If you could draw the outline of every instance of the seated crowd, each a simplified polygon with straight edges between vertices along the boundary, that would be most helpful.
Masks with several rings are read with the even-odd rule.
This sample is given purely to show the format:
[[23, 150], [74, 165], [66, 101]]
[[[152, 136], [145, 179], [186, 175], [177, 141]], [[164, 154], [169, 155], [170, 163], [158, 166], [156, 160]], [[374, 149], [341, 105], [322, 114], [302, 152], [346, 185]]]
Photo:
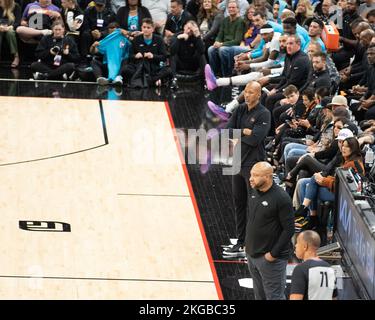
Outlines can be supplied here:
[[[262, 104], [272, 113], [270, 136], [275, 136], [268, 146], [270, 160], [285, 172], [285, 184], [293, 195], [296, 178], [301, 172], [311, 174], [328, 169], [328, 163], [341, 149], [341, 143], [335, 125], [351, 129], [357, 135], [353, 119], [361, 123], [368, 132], [372, 132], [375, 115], [375, 30], [375, 5], [373, 1], [341, 0], [335, 4], [331, 0], [315, 1], [302, 0], [295, 2], [256, 0], [252, 1], [216, 0], [167, 0], [163, 1], [139, 0], [118, 1], [114, 0], [40, 0], [33, 2], [25, 0], [0, 0], [0, 50], [5, 40], [12, 58], [11, 67], [16, 68], [20, 62], [18, 47], [20, 41], [32, 46], [36, 61], [30, 65], [35, 79], [68, 80], [78, 79], [77, 70], [87, 70], [100, 85], [114, 84], [135, 87], [160, 86], [170, 82], [172, 88], [177, 88], [177, 74], [205, 74], [208, 91], [223, 86], [243, 86], [255, 79], [263, 88]], [[326, 23], [334, 23], [340, 33], [340, 49], [329, 53], [321, 37]], [[231, 114], [245, 98], [242, 93], [224, 107], [208, 102], [208, 107], [223, 120], [228, 120]], [[322, 185], [319, 177], [313, 182]]]
[[[293, 199], [296, 231], [319, 228], [320, 221], [317, 216], [318, 203], [329, 203], [334, 201], [335, 168], [351, 168], [361, 176], [365, 176], [372, 163], [365, 165], [365, 150], [374, 146], [375, 114], [374, 68], [375, 64], [375, 34], [371, 17], [375, 4], [371, 1], [362, 4], [355, 0], [340, 1], [335, 5], [330, 1], [325, 0], [319, 4], [300, 0], [295, 8], [287, 3], [281, 11], [281, 2], [275, 1], [273, 7], [259, 11], [254, 0], [255, 11], [251, 12], [252, 5], [243, 19], [239, 16], [237, 2], [229, 2], [227, 27], [220, 30], [215, 42], [208, 50], [209, 63], [205, 66], [205, 77], [208, 90], [212, 91], [221, 86], [244, 86], [252, 81], [257, 81], [262, 87], [261, 103], [271, 112], [271, 123], [267, 146], [268, 162], [273, 165], [280, 182]], [[223, 121], [228, 121], [237, 108], [246, 101], [243, 91], [225, 106], [209, 101], [208, 108]], [[326, 23], [335, 24], [340, 33], [340, 47], [336, 50], [328, 50], [321, 37]], [[256, 37], [247, 43], [248, 29], [241, 39], [234, 30], [246, 26], [241, 20], [251, 19]], [[338, 11], [342, 14], [343, 22], [339, 24]]]
[[[172, 90], [177, 88], [177, 78], [184, 75], [205, 77], [208, 91], [224, 86], [242, 87], [255, 80], [262, 88], [260, 102], [271, 113], [270, 128], [266, 149], [268, 158], [293, 201], [295, 213], [295, 231], [317, 230], [324, 241], [325, 223], [318, 220], [318, 203], [334, 202], [335, 168], [351, 168], [360, 175], [365, 175], [369, 168], [364, 162], [364, 146], [374, 147], [375, 138], [375, 1], [367, 0], [362, 3], [358, 0], [301, 0], [297, 1], [269, 0], [189, 0], [123, 0], [39, 0], [34, 2], [18, 0], [0, 0], [0, 50], [5, 39], [12, 58], [11, 67], [15, 68], [21, 63], [17, 45], [21, 42], [35, 50], [35, 60], [31, 65], [35, 80], [76, 80], [83, 72], [88, 73], [100, 84], [142, 88], [169, 84]], [[225, 106], [208, 101], [208, 108], [224, 122], [244, 103], [246, 95], [243, 91]], [[340, 48], [331, 51], [321, 37], [326, 24], [334, 24], [340, 33]], [[242, 242], [231, 251], [241, 250]]]

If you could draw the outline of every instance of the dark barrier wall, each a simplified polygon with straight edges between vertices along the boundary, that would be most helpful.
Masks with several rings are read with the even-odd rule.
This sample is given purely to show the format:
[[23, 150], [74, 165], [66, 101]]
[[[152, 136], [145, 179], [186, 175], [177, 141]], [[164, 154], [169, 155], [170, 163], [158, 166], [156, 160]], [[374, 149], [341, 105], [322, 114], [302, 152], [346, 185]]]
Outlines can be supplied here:
[[348, 172], [340, 169], [336, 172], [338, 177], [336, 187], [336, 232], [341, 245], [344, 249], [344, 254], [346, 254], [352, 264], [352, 270], [360, 280], [360, 284], [365, 290], [370, 299], [375, 299], [375, 241], [374, 234], [371, 230], [371, 227], [368, 223], [364, 213], [360, 206], [355, 203], [355, 199], [351, 191], [346, 178]]

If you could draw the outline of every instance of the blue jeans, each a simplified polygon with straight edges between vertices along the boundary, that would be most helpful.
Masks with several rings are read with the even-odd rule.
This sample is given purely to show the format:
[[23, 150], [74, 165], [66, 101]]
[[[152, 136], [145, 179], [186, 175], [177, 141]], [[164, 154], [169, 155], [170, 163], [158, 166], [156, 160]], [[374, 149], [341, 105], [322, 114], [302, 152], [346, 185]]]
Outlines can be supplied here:
[[318, 185], [314, 177], [310, 178], [301, 179], [299, 183], [301, 202], [302, 203], [305, 198], [311, 200], [311, 203], [309, 207], [310, 210], [317, 210], [317, 205], [319, 200], [325, 202], [325, 201], [334, 202], [334, 194], [328, 188]]
[[234, 67], [234, 56], [250, 50], [246, 47], [238, 46], [226, 46], [221, 48], [223, 50], [219, 51], [221, 61], [222, 69], [222, 73], [223, 77], [228, 77], [232, 76], [233, 71]]
[[285, 146], [284, 151], [284, 160], [286, 163], [286, 159], [289, 157], [297, 156], [301, 156], [307, 153], [307, 150], [308, 146], [303, 144], [295, 143], [289, 143]]

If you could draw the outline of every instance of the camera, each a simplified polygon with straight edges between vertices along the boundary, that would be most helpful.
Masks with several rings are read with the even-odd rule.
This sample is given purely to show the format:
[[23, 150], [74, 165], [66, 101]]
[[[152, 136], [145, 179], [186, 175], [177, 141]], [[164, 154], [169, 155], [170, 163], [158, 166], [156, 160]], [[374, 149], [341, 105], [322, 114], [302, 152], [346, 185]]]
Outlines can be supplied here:
[[54, 46], [51, 50], [55, 53], [59, 53], [61, 49], [59, 46]]

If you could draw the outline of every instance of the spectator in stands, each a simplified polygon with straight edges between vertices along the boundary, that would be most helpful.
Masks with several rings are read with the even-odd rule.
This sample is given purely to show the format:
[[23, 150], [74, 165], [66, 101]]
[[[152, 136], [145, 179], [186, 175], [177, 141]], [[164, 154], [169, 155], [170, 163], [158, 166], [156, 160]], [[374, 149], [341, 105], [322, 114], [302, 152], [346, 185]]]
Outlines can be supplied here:
[[129, 55], [130, 43], [127, 37], [124, 36], [117, 22], [111, 22], [108, 26], [108, 35], [100, 41], [95, 41], [90, 48], [90, 52], [95, 55], [91, 62], [93, 72], [98, 84], [104, 86], [111, 83], [117, 86], [121, 86], [123, 83], [123, 79], [120, 73], [121, 64], [124, 64]]
[[219, 74], [221, 68], [221, 74], [224, 76], [230, 76], [232, 73], [231, 65], [228, 62], [228, 47], [239, 45], [243, 37], [245, 25], [243, 19], [239, 15], [238, 6], [236, 1], [228, 1], [228, 8], [229, 16], [224, 19], [220, 27], [220, 30], [215, 42], [208, 50], [208, 54], [209, 62], [214, 74]]
[[92, 7], [88, 7], [84, 14], [84, 18], [83, 31], [81, 34], [81, 53], [83, 57], [83, 62], [87, 63], [88, 59], [87, 55], [88, 55], [90, 47], [95, 41], [99, 41], [105, 38], [108, 34], [108, 26], [110, 23], [115, 21], [115, 16], [110, 9], [106, 8], [106, 0], [94, 0], [95, 5]]
[[23, 13], [21, 21], [20, 26], [17, 27], [16, 31], [22, 41], [29, 43], [36, 43], [40, 40], [43, 35], [52, 35], [51, 27], [53, 22], [61, 19], [60, 10], [59, 8], [52, 4], [51, 0], [39, 0], [39, 2], [36, 1], [27, 5]]
[[315, 91], [317, 88], [324, 87], [331, 87], [331, 79], [328, 71], [326, 65], [326, 54], [322, 52], [318, 52], [313, 55], [311, 60], [312, 64], [312, 69], [307, 80], [306, 84], [300, 89], [303, 90], [306, 88], [310, 88]]
[[266, 20], [273, 20], [273, 13], [269, 11], [267, 7], [266, 6], [266, 0], [254, 0], [253, 3], [256, 12], [262, 12], [266, 18]]
[[127, 37], [132, 41], [137, 35], [141, 34], [141, 27], [143, 19], [147, 18], [151, 18], [151, 14], [147, 8], [143, 6], [141, 0], [125, 0], [126, 5], [120, 8], [119, 9], [116, 16], [116, 21], [119, 25], [122, 30], [123, 35]]
[[197, 18], [198, 25], [203, 38], [204, 43], [207, 50], [213, 43], [214, 45], [215, 40], [220, 28], [221, 23], [224, 18], [223, 14], [217, 8], [215, 0], [203, 0], [202, 4], [199, 10]]
[[375, 1], [373, 0], [365, 0], [365, 2], [360, 5], [358, 11], [359, 15], [363, 18], [366, 18], [367, 15], [370, 11], [375, 9]]
[[[368, 48], [370, 45], [372, 40], [375, 36], [375, 31], [369, 28], [371, 26], [364, 22], [359, 24], [355, 30], [356, 32], [355, 34], [358, 38], [359, 42], [354, 50], [355, 55], [355, 59], [349, 67], [345, 69], [340, 72], [341, 78], [341, 89], [344, 90], [350, 88], [359, 83], [362, 82], [362, 78], [364, 78], [369, 67], [366, 53]], [[364, 24], [363, 28], [361, 28], [360, 24]], [[368, 27], [368, 29], [363, 30], [363, 29]]]
[[21, 9], [19, 5], [13, 0], [0, 0], [0, 59], [1, 57], [1, 53], [3, 38], [7, 41], [10, 52], [13, 57], [13, 60], [10, 67], [14, 68], [18, 67], [20, 61], [19, 60], [18, 48], [15, 30], [19, 25], [21, 21]]
[[323, 22], [321, 20], [314, 18], [310, 21], [312, 22], [309, 24], [308, 32], [310, 40], [309, 43], [314, 42], [315, 42], [319, 43], [323, 52], [326, 52], [325, 44], [324, 43], [321, 39], [321, 36], [324, 26]]
[[294, 84], [298, 89], [304, 86], [307, 80], [309, 72], [309, 59], [307, 55], [301, 51], [301, 39], [296, 35], [292, 35], [288, 37], [287, 44], [287, 55], [285, 59], [285, 65], [283, 71], [281, 75], [281, 79], [279, 83], [275, 88], [271, 90], [267, 96], [265, 101], [265, 105], [267, 109], [272, 110], [275, 104], [284, 97], [282, 90], [289, 85]]
[[72, 37], [76, 43], [79, 49], [79, 39], [82, 29], [83, 22], [84, 20], [84, 16], [83, 12], [78, 5], [76, 0], [61, 0], [62, 11], [62, 15], [64, 23], [66, 27], [66, 35]]
[[298, 24], [307, 29], [307, 26], [309, 26], [312, 19], [314, 15], [314, 12], [311, 4], [309, 0], [299, 0], [295, 12], [296, 16], [295, 17], [298, 23]]
[[205, 66], [205, 72], [206, 82], [208, 90], [214, 90], [217, 86], [240, 85], [245, 85], [252, 80], [257, 80], [264, 75], [263, 71], [258, 71], [264, 68], [264, 69], [272, 67], [277, 64], [276, 59], [278, 58], [281, 46], [279, 45], [282, 43], [283, 50], [285, 50], [286, 36], [282, 36], [282, 39], [280, 40], [281, 35], [279, 33], [275, 33], [270, 25], [266, 24], [260, 30], [262, 37], [266, 44], [263, 56], [257, 59], [246, 60], [236, 60], [236, 69], [240, 71], [250, 70], [250, 73], [228, 78], [222, 78], [216, 79], [209, 65]]
[[280, 101], [275, 107], [272, 112], [275, 123], [279, 130], [275, 132], [280, 131], [280, 135], [283, 130], [281, 130], [285, 128], [290, 124], [291, 126], [294, 122], [298, 123], [298, 119], [300, 119], [305, 112], [305, 107], [303, 103], [302, 97], [299, 93], [298, 89], [294, 85], [290, 85], [285, 88], [283, 92], [285, 99], [280, 100]]
[[164, 28], [167, 18], [167, 16], [170, 10], [171, 1], [169, 0], [143, 0], [142, 2], [143, 6], [147, 8], [149, 11], [151, 15], [154, 22], [156, 32], [157, 32], [162, 35]]
[[327, 262], [320, 259], [317, 254], [321, 242], [319, 234], [314, 231], [308, 230], [298, 235], [295, 250], [297, 258], [303, 260], [303, 263], [296, 266], [292, 273], [290, 297], [290, 300], [330, 300], [338, 294], [335, 288], [336, 279], [335, 272], [331, 266]]
[[[244, 17], [247, 9], [249, 5], [249, 2], [246, 0], [236, 0], [236, 1], [238, 5], [239, 15], [242, 17]], [[230, 14], [228, 9], [228, 5], [231, 0], [224, 0], [222, 1], [218, 1], [218, 8], [223, 11], [224, 11], [224, 17], [228, 17]]]
[[186, 11], [188, 11], [194, 18], [196, 21], [198, 14], [199, 10], [203, 1], [204, 0], [191, 0], [187, 3], [186, 7]]
[[162, 37], [154, 33], [154, 26], [153, 21], [149, 18], [145, 18], [142, 23], [142, 33], [135, 38], [132, 45], [129, 57], [129, 63], [126, 64], [122, 70], [125, 79], [129, 79], [130, 85], [132, 87], [131, 78], [136, 72], [139, 64], [143, 64], [143, 72], [149, 80], [149, 86], [161, 86], [163, 81], [168, 80], [172, 74], [169, 68], [165, 66], [167, 54], [164, 42]]
[[323, 0], [322, 2], [317, 5], [315, 9], [316, 15], [316, 17], [320, 20], [325, 21], [323, 22], [327, 24], [331, 21], [332, 21], [335, 14], [335, 13], [330, 10], [332, 7], [333, 9], [332, 1], [330, 0]]
[[369, 11], [366, 17], [367, 20], [373, 30], [374, 30], [375, 26], [375, 9], [374, 9], [370, 11]]
[[[358, 90], [359, 95], [364, 93], [362, 89], [367, 88], [366, 92], [361, 98], [359, 103], [354, 104], [351, 108], [357, 119], [359, 121], [363, 119], [369, 120], [370, 119], [375, 119], [375, 58], [375, 45], [371, 45], [367, 51], [367, 56], [369, 64], [369, 67], [367, 71], [367, 80], [366, 87], [353, 87], [353, 89]], [[358, 91], [353, 91], [354, 94]]]
[[341, 49], [337, 52], [333, 54], [332, 58], [335, 63], [338, 70], [340, 70], [349, 65], [349, 60], [354, 54], [354, 49], [357, 43], [354, 35], [352, 31], [351, 25], [353, 21], [359, 18], [358, 11], [359, 0], [348, 0], [346, 9], [344, 13], [343, 20], [343, 26], [342, 35], [340, 35], [340, 41], [343, 45]]
[[291, 163], [287, 165], [292, 168], [288, 173], [285, 179], [285, 184], [289, 187], [293, 187], [299, 174], [302, 169], [309, 173], [308, 177], [310, 177], [314, 174], [318, 172], [324, 171], [329, 169], [329, 163], [336, 155], [340, 151], [338, 142], [343, 140], [350, 136], [354, 136], [348, 131], [342, 131], [347, 134], [339, 136], [340, 131], [345, 128], [354, 133], [356, 127], [354, 123], [350, 122], [349, 119], [342, 117], [334, 119], [333, 132], [334, 136], [332, 141], [330, 145], [324, 150], [316, 152], [311, 152], [306, 154], [299, 158], [297, 163]]
[[[302, 202], [302, 204], [295, 213], [296, 221], [298, 230], [309, 229], [313, 229], [317, 224], [317, 201], [334, 201], [334, 185], [335, 179], [334, 175], [336, 166], [330, 168], [329, 172], [315, 173], [312, 178], [303, 179], [303, 181], [300, 185], [300, 191]], [[338, 157], [337, 165], [345, 169], [352, 168], [357, 173], [364, 176], [364, 167], [361, 152], [358, 141], [355, 137], [350, 137], [339, 143], [339, 147], [341, 150], [341, 157]], [[339, 137], [341, 132], [340, 130]]]
[[206, 63], [204, 44], [197, 24], [193, 19], [184, 25], [184, 31], [178, 33], [173, 37], [170, 50], [170, 56], [171, 54], [170, 62], [173, 75], [171, 86], [172, 90], [177, 88], [177, 80], [176, 75], [179, 73], [193, 73], [198, 75], [203, 74], [204, 67]]
[[171, 0], [171, 13], [167, 16], [167, 20], [165, 25], [164, 34], [164, 39], [165, 43], [169, 46], [172, 38], [174, 35], [182, 31], [187, 21], [194, 20], [194, 17], [187, 11], [183, 9], [183, 4], [181, 0]]
[[[334, 94], [338, 88], [340, 81], [340, 75], [336, 68], [336, 67], [333, 61], [329, 55], [326, 55], [326, 66], [331, 80], [330, 93]], [[310, 43], [307, 50], [310, 60], [312, 60], [312, 57], [317, 53], [322, 52], [322, 49], [320, 44], [316, 42], [310, 42]]]
[[41, 60], [31, 64], [31, 68], [34, 73], [35, 80], [51, 79], [54, 80], [68, 80], [75, 68], [75, 64], [79, 59], [79, 55], [77, 47], [74, 41], [69, 37], [65, 37], [65, 30], [64, 23], [61, 21], [55, 21], [52, 26], [53, 35], [47, 35], [42, 38], [36, 49], [35, 54], [36, 58]]

